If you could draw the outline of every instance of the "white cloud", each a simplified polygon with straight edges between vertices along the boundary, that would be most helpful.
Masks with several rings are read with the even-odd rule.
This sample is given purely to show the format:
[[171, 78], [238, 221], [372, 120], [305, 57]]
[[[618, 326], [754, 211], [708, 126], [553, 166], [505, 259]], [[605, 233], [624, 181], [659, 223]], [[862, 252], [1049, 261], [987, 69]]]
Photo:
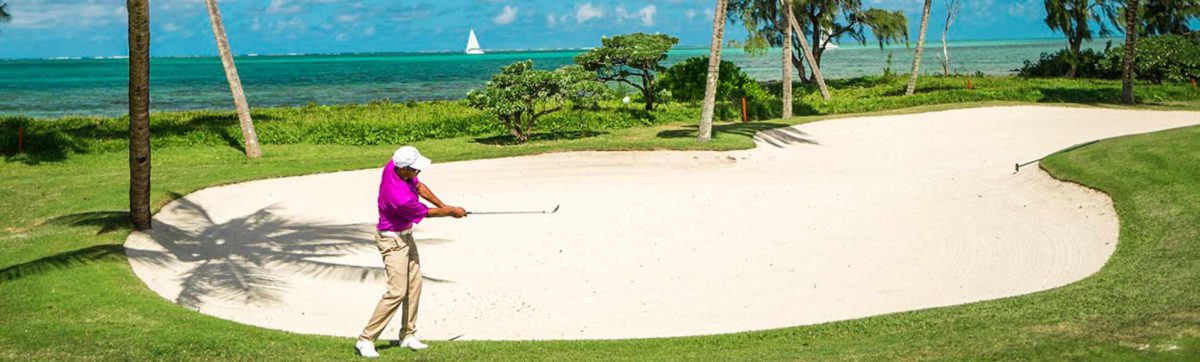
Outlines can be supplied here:
[[505, 5], [501, 13], [495, 16], [492, 20], [495, 24], [502, 25], [506, 25], [512, 23], [516, 18], [518, 10], [517, 8]]
[[299, 5], [294, 3], [289, 5], [285, 5], [285, 0], [271, 0], [268, 6], [267, 11], [268, 14], [286, 13], [295, 13], [301, 10]]
[[178, 31], [180, 28], [177, 24], [170, 22], [166, 22], [168, 23], [163, 24], [161, 28], [164, 31], [169, 33]]
[[8, 9], [12, 15], [11, 26], [15, 29], [45, 29], [62, 27], [76, 29], [84, 29], [96, 27], [103, 27], [114, 23], [125, 24], [127, 13], [123, 5], [99, 4], [92, 3], [82, 4], [52, 4], [41, 2], [33, 2], [13, 4], [10, 2]]
[[548, 26], [552, 27], [556, 26], [558, 21], [553, 13], [546, 15], [546, 21]]
[[690, 9], [686, 11], [686, 15], [688, 19], [690, 19], [694, 18], [697, 14], [697, 13], [694, 9]]
[[715, 15], [714, 10], [711, 8], [706, 8], [703, 12], [703, 13], [708, 20], [713, 20], [713, 19]]
[[576, 8], [576, 21], [579, 23], [583, 23], [589, 20], [593, 19], [602, 18], [604, 15], [604, 10], [600, 7], [594, 6], [590, 3], [586, 3]]
[[336, 36], [335, 40], [339, 42], [340, 42], [344, 41], [348, 39], [348, 37], [346, 33], [340, 33]]
[[643, 25], [654, 25], [654, 18], [656, 11], [656, 7], [653, 5], [648, 5], [637, 12], [640, 18]]
[[631, 15], [624, 6], [623, 4], [617, 6], [614, 10], [614, 14], [618, 22], [620, 22], [627, 18], [631, 17]]
[[1023, 1], [1015, 1], [1008, 6], [1007, 10], [1010, 15], [1017, 17], [1031, 17], [1036, 16], [1039, 9], [1043, 9], [1041, 2], [1030, 0]]
[[371, 25], [373, 26], [368, 26], [363, 32], [363, 34], [367, 36], [371, 36], [375, 34], [376, 30], [375, 26]]
[[338, 15], [335, 19], [340, 22], [348, 23], [356, 21], [359, 17], [359, 15], [355, 14], [345, 14], [341, 15]]

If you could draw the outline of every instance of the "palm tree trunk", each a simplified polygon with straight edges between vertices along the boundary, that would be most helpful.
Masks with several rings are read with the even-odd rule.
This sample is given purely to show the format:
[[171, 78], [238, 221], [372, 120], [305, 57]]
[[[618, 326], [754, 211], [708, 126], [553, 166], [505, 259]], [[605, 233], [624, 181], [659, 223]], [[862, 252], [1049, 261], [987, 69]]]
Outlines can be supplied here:
[[919, 73], [919, 68], [923, 52], [923, 48], [926, 35], [932, 0], [925, 0], [918, 40], [915, 53], [912, 69], [906, 91], [906, 95], [910, 95], [914, 94], [916, 84]]
[[[788, 21], [789, 17], [782, 15], [782, 21], [786, 24], [783, 28], [782, 63], [782, 118], [791, 118], [793, 111], [792, 64], [792, 24]], [[791, 12], [791, 0], [784, 0], [783, 5], [782, 12]]]
[[706, 82], [705, 95], [703, 102], [701, 118], [698, 131], [698, 142], [708, 142], [711, 138], [712, 125], [717, 84], [719, 73], [721, 46], [724, 30], [726, 11], [726, 0], [717, 0], [714, 17], [712, 38], [710, 49], [709, 65]]
[[[789, 11], [786, 12], [789, 22], [793, 28], [794, 32], [800, 36], [797, 36], [804, 55], [807, 60], [812, 72], [812, 78], [818, 85], [819, 90], [824, 100], [830, 100], [831, 98], [818, 64], [818, 60], [814, 57], [812, 51], [804, 37], [802, 32], [799, 28], [799, 24], [796, 20], [793, 13]], [[818, 27], [814, 26], [814, 32], [819, 31]]]
[[1126, 24], [1125, 30], [1126, 36], [1124, 55], [1124, 62], [1122, 78], [1122, 103], [1129, 105], [1134, 104], [1133, 84], [1134, 74], [1133, 70], [1135, 58], [1137, 31], [1137, 27], [1138, 23], [1137, 14], [1139, 6], [1138, 0], [1128, 0], [1125, 10]]
[[130, 220], [136, 230], [147, 230], [151, 228], [150, 211], [151, 154], [150, 143], [149, 114], [150, 103], [149, 92], [149, 59], [150, 37], [148, 0], [127, 0], [128, 24], [129, 72], [128, 96], [129, 108], [129, 127], [130, 199]]
[[1080, 61], [1080, 51], [1082, 40], [1081, 38], [1079, 39], [1069, 39], [1069, 44], [1071, 60], [1068, 71], [1066, 75], [1067, 78], [1076, 78], [1078, 66], [1078, 64]]
[[254, 125], [250, 115], [248, 106], [236, 68], [218, 8], [215, 0], [206, 0], [208, 10], [214, 34], [224, 69], [231, 91], [240, 123], [247, 158], [259, 158], [261, 154]]

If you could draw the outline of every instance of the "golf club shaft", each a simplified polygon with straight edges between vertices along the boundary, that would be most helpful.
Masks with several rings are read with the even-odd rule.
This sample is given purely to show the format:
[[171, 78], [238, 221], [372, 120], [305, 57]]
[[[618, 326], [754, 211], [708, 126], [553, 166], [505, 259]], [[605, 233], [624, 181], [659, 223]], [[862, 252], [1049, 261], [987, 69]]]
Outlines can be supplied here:
[[552, 214], [557, 212], [560, 206], [561, 205], [557, 205], [553, 210], [545, 211], [497, 211], [467, 212], [468, 215], [477, 215], [475, 214], [485, 215], [492, 214], [490, 215], [505, 214]]

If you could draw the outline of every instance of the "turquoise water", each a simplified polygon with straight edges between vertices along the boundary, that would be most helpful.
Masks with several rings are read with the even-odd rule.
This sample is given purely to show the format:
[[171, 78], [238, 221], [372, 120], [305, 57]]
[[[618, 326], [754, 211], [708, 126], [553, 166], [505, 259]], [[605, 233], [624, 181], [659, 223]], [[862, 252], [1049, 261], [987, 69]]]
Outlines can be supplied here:
[[[470, 90], [481, 86], [501, 67], [518, 60], [533, 59], [537, 68], [554, 68], [569, 64], [580, 51], [521, 51], [468, 55], [455, 53], [252, 56], [237, 57], [236, 62], [251, 107], [306, 105], [310, 102], [321, 104], [362, 103], [386, 98], [394, 101], [462, 98]], [[122, 115], [127, 113], [127, 61], [122, 59], [60, 59], [56, 60], [0, 60], [0, 115], [21, 115], [35, 117], [52, 117], [68, 115]], [[192, 58], [154, 58], [151, 62], [151, 97], [153, 111], [203, 109], [232, 109], [232, 102], [219, 58], [214, 57]], [[1055, 39], [1033, 40], [979, 41], [950, 43], [952, 70], [961, 73], [1009, 74], [1025, 60], [1062, 48], [1064, 41]], [[894, 47], [882, 51], [876, 46], [848, 45], [825, 52], [822, 70], [828, 79], [882, 74], [888, 53], [893, 54], [891, 70], [905, 74], [911, 66], [912, 48]], [[722, 57], [737, 64], [752, 77], [761, 80], [780, 80], [780, 49], [774, 49], [764, 56], [750, 56], [738, 49], [725, 49]], [[940, 41], [927, 44], [921, 72], [933, 74], [942, 72], [935, 55], [941, 52]], [[691, 57], [708, 55], [708, 48], [673, 49], [666, 63], [673, 63]], [[1092, 46], [1103, 47], [1102, 41]]]

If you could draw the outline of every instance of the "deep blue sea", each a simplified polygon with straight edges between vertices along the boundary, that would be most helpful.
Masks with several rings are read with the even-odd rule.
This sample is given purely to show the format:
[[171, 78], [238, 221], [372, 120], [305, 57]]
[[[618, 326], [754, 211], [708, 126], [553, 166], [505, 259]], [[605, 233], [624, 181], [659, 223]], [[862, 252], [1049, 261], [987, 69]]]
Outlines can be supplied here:
[[[503, 66], [519, 60], [532, 59], [537, 68], [550, 69], [569, 64], [580, 51], [501, 51], [480, 55], [450, 53], [238, 56], [235, 61], [251, 107], [298, 106], [314, 102], [318, 104], [363, 103], [384, 98], [394, 101], [462, 98], [469, 90], [479, 87]], [[24, 60], [0, 60], [0, 115], [21, 115], [41, 118], [74, 115], [114, 116], [127, 113], [127, 61], [123, 59], [28, 59]], [[153, 111], [201, 109], [232, 109], [232, 102], [220, 61], [215, 57], [171, 57], [151, 60], [151, 94]], [[1010, 74], [1026, 60], [1036, 59], [1042, 53], [1061, 49], [1066, 42], [1057, 38], [1029, 40], [967, 41], [950, 43], [952, 71], [967, 74], [978, 72], [995, 75]], [[887, 60], [891, 54], [891, 70], [905, 74], [911, 66], [913, 49], [900, 46], [882, 50], [876, 46], [845, 45], [825, 52], [822, 71], [829, 79], [881, 74], [888, 67]], [[774, 49], [761, 56], [748, 55], [739, 49], [725, 49], [722, 58], [733, 62], [754, 78], [761, 80], [780, 79], [780, 49]], [[936, 56], [941, 54], [940, 41], [927, 42], [921, 73], [935, 74], [942, 72]], [[676, 48], [669, 53], [668, 64], [692, 57], [708, 55], [708, 48]], [[1096, 41], [1091, 46], [1102, 48], [1105, 41]]]

